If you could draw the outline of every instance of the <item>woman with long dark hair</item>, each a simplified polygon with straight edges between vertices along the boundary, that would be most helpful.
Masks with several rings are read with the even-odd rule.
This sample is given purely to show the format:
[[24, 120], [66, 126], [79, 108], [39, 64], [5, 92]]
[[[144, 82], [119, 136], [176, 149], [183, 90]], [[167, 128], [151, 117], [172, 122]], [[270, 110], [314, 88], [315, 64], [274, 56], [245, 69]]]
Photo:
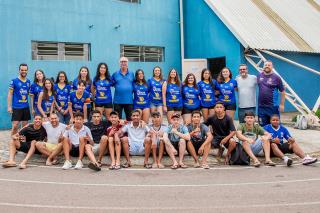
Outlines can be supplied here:
[[87, 108], [90, 103], [90, 94], [85, 90], [86, 86], [86, 82], [84, 80], [80, 80], [79, 82], [78, 80], [77, 90], [70, 93], [70, 96], [68, 104], [68, 108], [70, 116], [70, 123], [73, 123], [74, 119], [73, 114], [77, 112], [80, 112], [84, 114], [84, 118], [86, 122], [87, 121], [88, 115], [87, 116], [88, 111]]
[[68, 124], [70, 120], [70, 116], [68, 108], [68, 101], [70, 94], [71, 90], [71, 86], [69, 85], [67, 76], [65, 72], [64, 71], [60, 71], [57, 75], [56, 80], [54, 86], [55, 106], [56, 104], [57, 116], [58, 116], [61, 123]]
[[169, 72], [168, 76], [167, 81], [163, 83], [162, 91], [163, 101], [163, 108], [164, 112], [167, 112], [167, 119], [170, 125], [172, 122], [171, 116], [175, 113], [177, 113], [181, 114], [182, 109], [183, 105], [182, 100], [181, 83], [177, 72], [175, 69], [171, 69]]
[[214, 115], [214, 108], [216, 101], [215, 95], [218, 93], [219, 89], [218, 84], [216, 80], [212, 78], [210, 70], [206, 68], [204, 68], [201, 73], [201, 80], [202, 81], [198, 82], [198, 86], [200, 93], [200, 103], [204, 121], [206, 121], [209, 116]]
[[182, 115], [185, 125], [187, 125], [191, 123], [191, 113], [194, 111], [199, 111], [200, 106], [200, 102], [199, 97], [200, 93], [197, 84], [195, 75], [191, 73], [189, 73], [186, 77], [184, 81], [182, 90], [183, 102], [183, 108]]
[[229, 116], [233, 119], [234, 119], [234, 115], [236, 110], [236, 100], [235, 91], [237, 91], [237, 82], [233, 79], [232, 78], [232, 74], [229, 68], [225, 67], [220, 72], [218, 78], [219, 87], [220, 95], [219, 100], [223, 102], [225, 107], [226, 113]]
[[51, 79], [46, 79], [45, 78], [43, 91], [39, 94], [39, 97], [37, 105], [38, 105], [38, 109], [40, 113], [45, 120], [48, 120], [49, 115], [52, 113], [54, 105], [55, 97], [54, 99], [53, 88], [54, 85]]
[[138, 69], [135, 73], [135, 79], [133, 85], [133, 91], [134, 97], [133, 101], [134, 109], [140, 109], [142, 112], [142, 120], [146, 122], [147, 123], [149, 123], [150, 109], [149, 96], [149, 92], [147, 83], [145, 79], [144, 72], [142, 69]]
[[45, 76], [44, 71], [40, 69], [39, 69], [35, 71], [34, 76], [34, 81], [31, 86], [30, 89], [31, 108], [32, 115], [39, 114], [40, 114], [40, 111], [38, 109], [38, 100], [39, 94], [43, 91], [43, 87]]
[[150, 103], [150, 107], [151, 113], [156, 112], [160, 112], [161, 117], [162, 119], [163, 113], [163, 101], [162, 90], [162, 86], [165, 81], [163, 78], [161, 67], [157, 66], [153, 68], [153, 77], [148, 80], [149, 96]]
[[96, 74], [93, 81], [91, 88], [91, 92], [95, 98], [94, 97], [95, 108], [100, 111], [103, 116], [104, 113], [108, 121], [110, 113], [111, 112], [113, 108], [112, 101], [112, 97], [111, 90], [112, 82], [110, 76], [110, 75], [107, 64], [102, 62], [98, 64]]
[[91, 118], [91, 113], [92, 103], [91, 98], [92, 96], [91, 91], [91, 87], [92, 81], [90, 77], [90, 72], [88, 67], [84, 66], [82, 66], [79, 70], [78, 75], [76, 79], [75, 78], [72, 85], [72, 90], [75, 91], [78, 89], [77, 87], [80, 80], [84, 81], [86, 83], [85, 86], [85, 90], [90, 96], [90, 104], [87, 105], [87, 113], [89, 121]]

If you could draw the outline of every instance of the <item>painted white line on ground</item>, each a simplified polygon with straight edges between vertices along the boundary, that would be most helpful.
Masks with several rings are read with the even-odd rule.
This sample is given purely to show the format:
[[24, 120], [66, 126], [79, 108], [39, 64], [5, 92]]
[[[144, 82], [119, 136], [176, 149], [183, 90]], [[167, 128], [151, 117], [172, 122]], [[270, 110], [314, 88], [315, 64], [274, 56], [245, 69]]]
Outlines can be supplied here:
[[[210, 167], [209, 171], [211, 170], [234, 170], [253, 169], [258, 169], [252, 166], [224, 166], [218, 165], [220, 166]], [[173, 171], [168, 165], [168, 168], [160, 169], [156, 169], [136, 168], [128, 168], [115, 171], [113, 172], [122, 171]], [[26, 165], [29, 167], [47, 168], [50, 169], [61, 169], [61, 166], [50, 166], [31, 164]], [[180, 171], [188, 171], [192, 170], [203, 171], [208, 171], [200, 168], [196, 168], [190, 167], [186, 169], [181, 169], [175, 170], [175, 172]], [[266, 166], [260, 168], [270, 168], [283, 167], [287, 167], [286, 165], [282, 164], [277, 164], [276, 167]], [[293, 168], [296, 166], [303, 166], [302, 163], [295, 163], [289, 168]], [[109, 171], [108, 167], [107, 166], [103, 166], [102, 169], [102, 171]], [[320, 161], [317, 162], [309, 166], [320, 164]], [[80, 170], [89, 170], [89, 168], [85, 167]], [[1, 166], [4, 163], [0, 163]]]
[[320, 205], [320, 201], [315, 201], [313, 202], [306, 202], [292, 203], [270, 204], [264, 204], [242, 205], [229, 205], [206, 207], [200, 207], [202, 206], [196, 207], [142, 207], [107, 207], [81, 206], [76, 206], [54, 205], [48, 205], [30, 204], [10, 203], [4, 202], [0, 202], [0, 206], [18, 207], [29, 208], [39, 208], [62, 209], [68, 209], [91, 210], [147, 210], [152, 211], [159, 210], [157, 211], [164, 210], [199, 210], [222, 209], [228, 209], [251, 208], [277, 208], [281, 207], [300, 206], [309, 206]]
[[62, 185], [86, 186], [96, 186], [103, 187], [101, 186], [110, 187], [174, 187], [209, 187], [230, 186], [239, 186], [256, 185], [275, 184], [279, 184], [303, 182], [315, 182], [320, 181], [320, 178], [314, 178], [310, 179], [299, 179], [291, 180], [275, 181], [253, 182], [227, 183], [205, 184], [151, 184], [119, 184], [97, 183], [92, 183], [70, 182], [66, 182], [44, 181], [33, 180], [11, 179], [0, 179], [0, 182], [11, 182], [22, 183], [41, 184]]

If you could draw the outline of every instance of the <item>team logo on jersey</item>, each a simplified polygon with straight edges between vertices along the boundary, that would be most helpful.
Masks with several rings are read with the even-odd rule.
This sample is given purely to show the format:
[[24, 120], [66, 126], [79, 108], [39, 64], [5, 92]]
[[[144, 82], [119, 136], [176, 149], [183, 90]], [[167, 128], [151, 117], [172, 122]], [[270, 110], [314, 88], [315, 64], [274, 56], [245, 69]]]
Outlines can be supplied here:
[[210, 95], [207, 94], [205, 95], [206, 99], [210, 99], [211, 98]]
[[191, 99], [189, 99], [188, 102], [188, 104], [193, 104], [193, 100]]
[[143, 97], [139, 97], [139, 101], [142, 102], [144, 101], [144, 98]]
[[62, 101], [61, 103], [60, 101], [60, 105], [63, 106], [66, 104]]
[[268, 82], [266, 83], [271, 85], [272, 83], [272, 79], [270, 78], [266, 81]]
[[227, 95], [225, 95], [224, 98], [226, 100], [228, 100], [230, 97]]
[[233, 87], [233, 83], [230, 83], [230, 86]]
[[176, 99], [176, 95], [172, 95], [172, 99], [176, 100], [174, 99]]
[[24, 95], [22, 95], [22, 100], [26, 100], [26, 96]]
[[105, 93], [103, 92], [99, 92], [99, 93], [101, 97], [105, 96]]
[[155, 97], [159, 98], [158, 97], [160, 96], [159, 93], [155, 93]]

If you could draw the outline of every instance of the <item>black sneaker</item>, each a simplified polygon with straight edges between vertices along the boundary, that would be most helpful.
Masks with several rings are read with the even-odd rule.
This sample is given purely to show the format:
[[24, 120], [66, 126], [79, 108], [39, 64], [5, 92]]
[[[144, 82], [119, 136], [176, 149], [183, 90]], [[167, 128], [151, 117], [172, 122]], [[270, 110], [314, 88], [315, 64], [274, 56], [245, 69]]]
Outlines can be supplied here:
[[289, 158], [286, 163], [286, 164], [289, 168], [292, 164], [293, 162], [293, 160]]

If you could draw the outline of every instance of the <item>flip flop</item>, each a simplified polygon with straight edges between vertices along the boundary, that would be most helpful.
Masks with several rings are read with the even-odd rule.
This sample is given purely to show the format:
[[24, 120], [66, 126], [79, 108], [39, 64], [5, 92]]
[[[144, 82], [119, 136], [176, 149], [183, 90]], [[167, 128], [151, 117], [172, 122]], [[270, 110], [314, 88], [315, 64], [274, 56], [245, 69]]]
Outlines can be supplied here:
[[144, 168], [149, 169], [153, 168], [152, 167], [152, 165], [150, 164], [144, 164]]
[[158, 168], [158, 164], [154, 163], [153, 165], [152, 163], [152, 167], [153, 169]]
[[273, 162], [271, 161], [267, 161], [266, 160], [265, 165], [270, 166], [275, 166], [277, 165]]
[[115, 165], [114, 170], [118, 170], [122, 168], [121, 167], [120, 165]]
[[3, 169], [4, 168], [16, 167], [18, 165], [15, 163], [9, 163], [8, 161], [2, 164]]
[[127, 162], [121, 165], [122, 168], [127, 168], [131, 167], [131, 164]]
[[253, 166], [256, 167], [260, 167], [261, 163], [258, 161], [257, 161], [253, 163]]
[[200, 164], [198, 163], [199, 162], [195, 163], [193, 167], [196, 168], [200, 168]]
[[210, 169], [209, 165], [207, 164], [203, 164], [202, 167], [204, 169]]
[[164, 169], [166, 167], [162, 164], [158, 164], [158, 168], [160, 169]]
[[173, 165], [172, 164], [171, 169], [177, 170], [175, 169], [178, 169], [179, 165]]
[[182, 163], [183, 164], [179, 164], [179, 167], [183, 169], [189, 168], [188, 167], [188, 166]]
[[111, 165], [109, 168], [109, 170], [115, 170], [115, 165]]

